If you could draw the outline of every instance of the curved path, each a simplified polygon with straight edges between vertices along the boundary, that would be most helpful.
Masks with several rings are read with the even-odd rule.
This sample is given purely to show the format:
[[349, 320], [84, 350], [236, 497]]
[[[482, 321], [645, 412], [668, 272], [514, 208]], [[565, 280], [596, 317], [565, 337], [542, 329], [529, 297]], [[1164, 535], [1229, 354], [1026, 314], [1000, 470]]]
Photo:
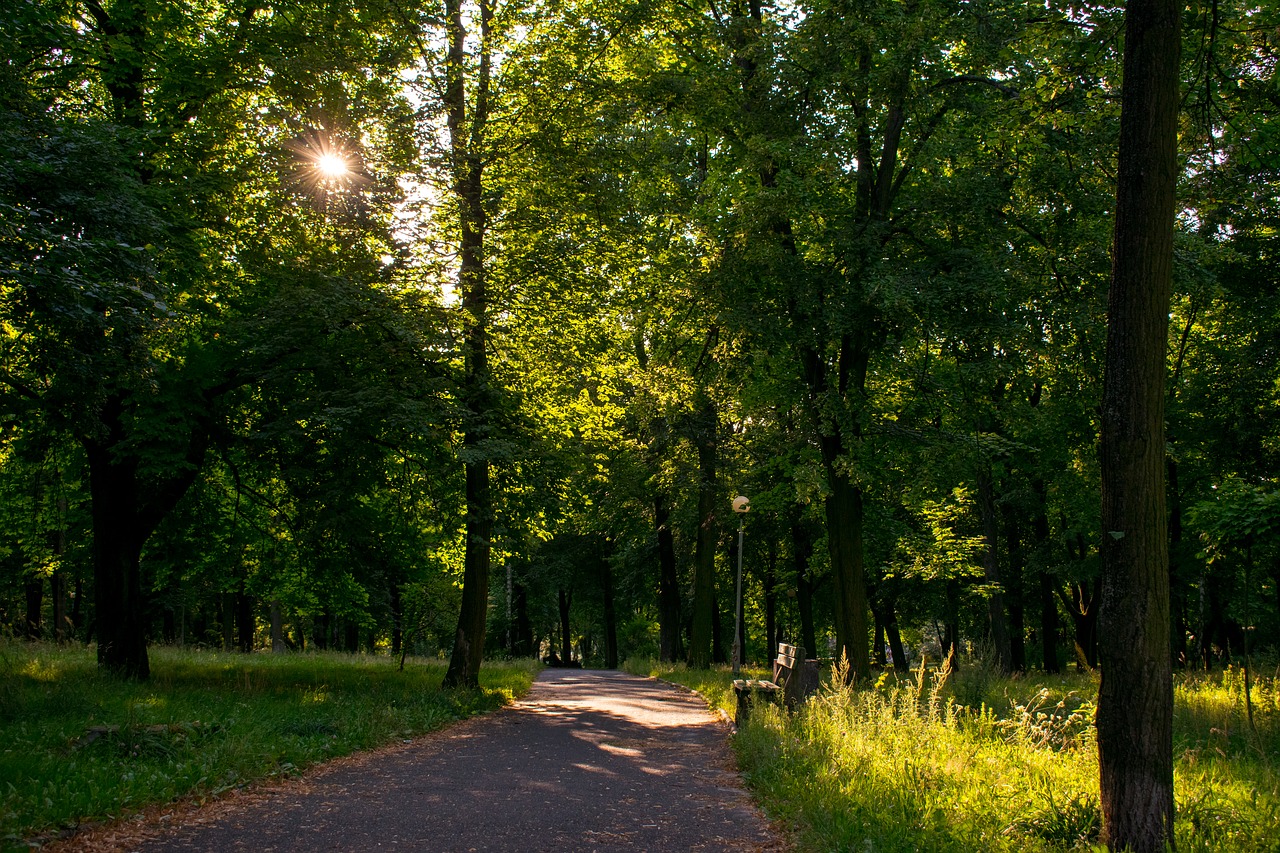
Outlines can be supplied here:
[[295, 782], [255, 792], [212, 809], [174, 815], [174, 828], [138, 827], [132, 838], [114, 837], [110, 848], [153, 853], [180, 851], [465, 851], [744, 851], [785, 849], [738, 783], [722, 724], [697, 696], [661, 682], [608, 671], [545, 670], [523, 700], [502, 711], [468, 721], [422, 739], [327, 764]]

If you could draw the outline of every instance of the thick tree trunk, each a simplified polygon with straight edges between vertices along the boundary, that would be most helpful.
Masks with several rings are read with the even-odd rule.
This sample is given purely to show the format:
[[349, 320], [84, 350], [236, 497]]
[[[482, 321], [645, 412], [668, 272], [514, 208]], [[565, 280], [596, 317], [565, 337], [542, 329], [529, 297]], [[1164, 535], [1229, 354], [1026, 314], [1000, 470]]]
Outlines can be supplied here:
[[714, 639], [714, 623], [718, 614], [714, 577], [719, 497], [717, 475], [717, 445], [718, 417], [713, 401], [704, 393], [700, 393], [693, 433], [699, 463], [698, 526], [695, 546], [693, 592], [693, 617], [690, 640], [690, 665], [695, 668], [707, 668], [715, 657]]
[[654, 513], [657, 538], [659, 569], [659, 604], [660, 660], [673, 662], [682, 658], [681, 641], [681, 607], [679, 581], [674, 544], [674, 538], [670, 527], [666, 493], [660, 492], [654, 495]]
[[139, 530], [138, 511], [139, 499], [135, 461], [126, 455], [116, 453], [114, 444], [87, 443], [85, 448], [89, 468], [95, 585], [95, 630], [98, 642], [98, 663], [101, 668], [126, 678], [141, 680], [150, 678], [144, 596], [141, 582], [140, 555], [146, 536]]
[[1181, 4], [1172, 0], [1133, 0], [1127, 5], [1112, 278], [1108, 304], [1108, 329], [1101, 423], [1102, 533], [1102, 576], [1100, 621], [1102, 670], [1097, 715], [1103, 836], [1112, 849], [1151, 853], [1172, 849], [1174, 824], [1168, 543], [1164, 479], [1165, 356], [1171, 284], [1176, 180]]
[[484, 252], [487, 221], [483, 195], [484, 137], [488, 113], [489, 76], [491, 62], [489, 36], [493, 13], [488, 0], [479, 0], [480, 42], [473, 111], [468, 123], [467, 68], [467, 33], [464, 26], [461, 0], [445, 0], [448, 50], [445, 73], [445, 102], [452, 157], [453, 190], [458, 202], [460, 231], [459, 280], [464, 331], [464, 395], [467, 412], [463, 433], [466, 515], [466, 531], [462, 598], [450, 663], [442, 684], [446, 687], [476, 687], [484, 653], [493, 524], [493, 506], [490, 481], [490, 465], [481, 446], [489, 436], [492, 404], [491, 372], [488, 360], [489, 308]]
[[[853, 679], [865, 678], [870, 674], [868, 603], [863, 570], [863, 511], [861, 490], [852, 485], [847, 475], [837, 467], [835, 455], [831, 455], [826, 465], [828, 484], [831, 490], [825, 502], [828, 540], [834, 591], [833, 607], [837, 641], [836, 658], [847, 657]], [[832, 442], [829, 437], [823, 439], [824, 448]], [[824, 457], [828, 456], [829, 449], [824, 449]]]

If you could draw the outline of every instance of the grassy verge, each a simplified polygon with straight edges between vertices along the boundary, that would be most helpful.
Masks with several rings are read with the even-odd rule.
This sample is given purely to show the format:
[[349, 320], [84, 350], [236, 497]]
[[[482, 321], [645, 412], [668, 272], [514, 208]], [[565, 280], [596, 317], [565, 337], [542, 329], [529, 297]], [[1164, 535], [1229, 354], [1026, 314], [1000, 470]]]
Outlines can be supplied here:
[[[760, 708], [733, 741], [747, 782], [771, 816], [793, 828], [802, 850], [935, 851], [1047, 851], [1100, 849], [1096, 742], [1092, 724], [1097, 685], [1092, 675], [1003, 678], [979, 663], [964, 669], [948, 684], [924, 672], [900, 679], [889, 673], [873, 688], [854, 691], [826, 687], [793, 715], [772, 707]], [[1224, 673], [1183, 675], [1176, 684], [1175, 743], [1176, 834], [1179, 851], [1275, 851], [1280, 843], [1280, 681], [1263, 677], [1253, 687], [1253, 726], [1247, 720], [1239, 670]], [[728, 671], [698, 671], [629, 661], [629, 671], [661, 677], [695, 688], [712, 703], [732, 713], [733, 699]]]
[[4, 642], [0, 650], [0, 848], [18, 849], [27, 838], [83, 822], [119, 816], [147, 805], [189, 795], [212, 795], [257, 779], [296, 772], [319, 761], [428, 732], [458, 719], [497, 708], [526, 691], [537, 669], [537, 663], [486, 664], [479, 691], [441, 691], [444, 665], [411, 659], [404, 673], [387, 657], [328, 654], [286, 655], [228, 655], [161, 648], [152, 649], [152, 681], [140, 685], [99, 675], [91, 650]]

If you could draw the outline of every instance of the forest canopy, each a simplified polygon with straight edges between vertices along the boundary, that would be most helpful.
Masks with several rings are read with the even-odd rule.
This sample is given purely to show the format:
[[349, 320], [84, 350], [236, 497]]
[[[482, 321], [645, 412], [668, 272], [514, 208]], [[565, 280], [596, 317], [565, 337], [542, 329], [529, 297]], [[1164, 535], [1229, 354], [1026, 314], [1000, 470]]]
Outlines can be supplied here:
[[[994, 0], [735, 2], [176, 2], [38, 0], [7, 5], [0, 24], [0, 625], [21, 637], [95, 642], [103, 668], [145, 679], [148, 643], [194, 644], [230, 650], [328, 648], [451, 656], [450, 682], [471, 684], [486, 653], [615, 666], [630, 655], [712, 664], [732, 648], [739, 522], [743, 525], [744, 649], [764, 662], [781, 639], [850, 663], [857, 674], [970, 649], [1009, 671], [1097, 666], [1102, 556], [1098, 443], [1115, 209], [1124, 14], [1117, 6]], [[1166, 367], [1164, 459], [1173, 665], [1206, 666], [1280, 643], [1280, 264], [1280, 105], [1277, 9], [1227, 1], [1183, 10], [1176, 216]], [[730, 500], [749, 495], [751, 512], [735, 517]]]

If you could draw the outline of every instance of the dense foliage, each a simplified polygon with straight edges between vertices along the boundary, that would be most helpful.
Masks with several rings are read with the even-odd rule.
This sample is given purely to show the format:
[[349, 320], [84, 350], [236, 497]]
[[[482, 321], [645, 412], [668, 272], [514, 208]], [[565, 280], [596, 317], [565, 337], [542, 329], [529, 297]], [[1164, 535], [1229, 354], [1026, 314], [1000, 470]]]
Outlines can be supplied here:
[[[17, 4], [0, 18], [0, 619], [17, 636], [94, 642], [105, 669], [146, 678], [148, 643], [445, 653], [456, 647], [613, 665], [631, 655], [725, 661], [731, 647], [738, 523], [744, 522], [744, 643], [759, 661], [784, 637], [821, 656], [846, 654], [857, 673], [988, 646], [1004, 671], [1096, 666], [1100, 557], [1097, 442], [1114, 190], [1122, 14], [1109, 6], [940, 0], [784, 3], [329, 4], [38, 0]], [[1185, 11], [1178, 226], [1168, 356], [1166, 459], [1174, 664], [1210, 666], [1280, 643], [1278, 219], [1274, 9], [1222, 2]], [[729, 510], [735, 493], [752, 497], [745, 517]], [[476, 674], [455, 659], [460, 684]]]

